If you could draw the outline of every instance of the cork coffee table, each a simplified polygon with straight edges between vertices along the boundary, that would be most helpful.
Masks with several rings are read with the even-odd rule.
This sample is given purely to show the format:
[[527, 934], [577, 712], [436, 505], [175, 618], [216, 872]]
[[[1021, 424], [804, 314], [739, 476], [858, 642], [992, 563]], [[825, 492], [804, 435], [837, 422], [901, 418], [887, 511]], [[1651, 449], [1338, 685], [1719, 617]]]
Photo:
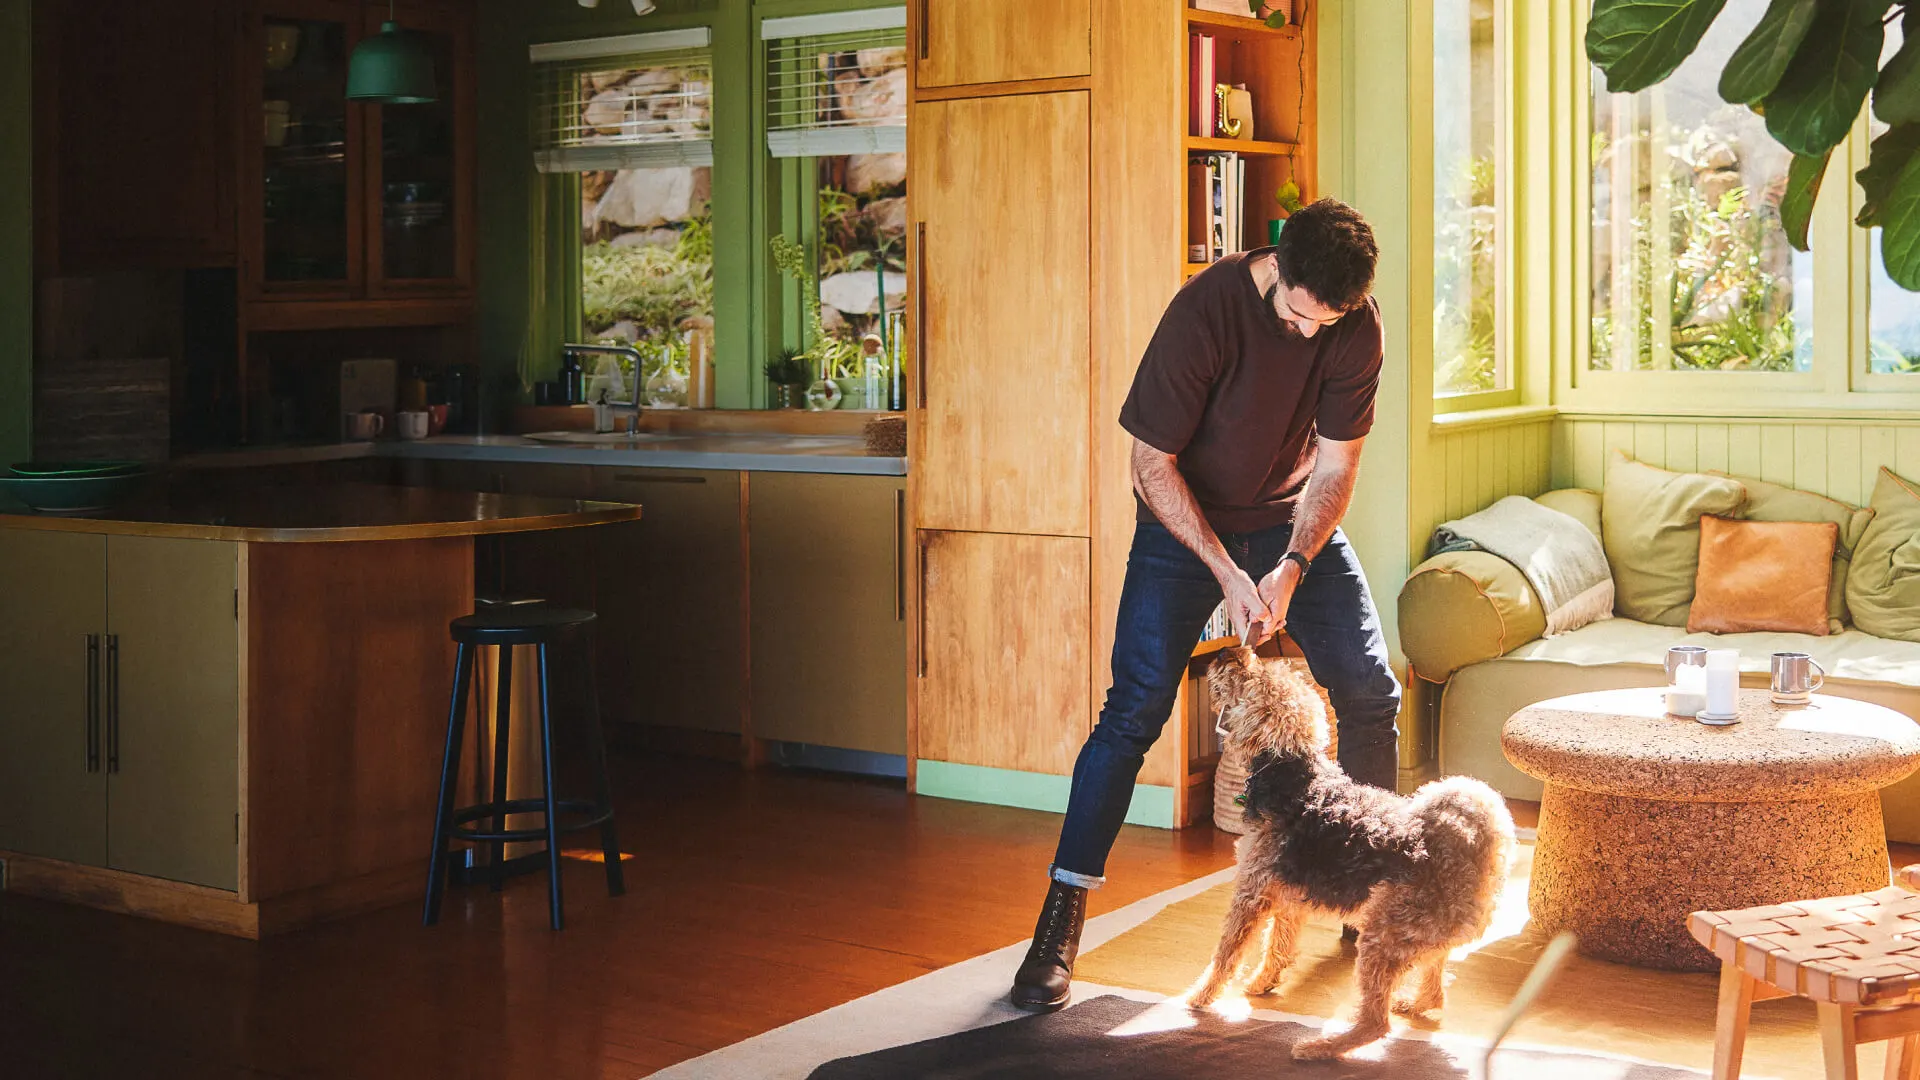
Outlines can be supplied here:
[[1648, 688], [1587, 693], [1542, 702], [1516, 713], [1503, 727], [1502, 748], [1515, 767], [1545, 782], [1530, 888], [1530, 912], [1534, 925], [1545, 932], [1574, 931], [1584, 954], [1631, 964], [1675, 970], [1715, 970], [1719, 962], [1688, 935], [1687, 915], [1695, 910], [1725, 910], [1870, 891], [1888, 886], [1889, 867], [1878, 791], [1920, 767], [1920, 725], [1889, 708], [1820, 695], [1805, 707], [1775, 707], [1765, 690], [1740, 690], [1738, 724], [1715, 728], [1665, 714], [1662, 690]]

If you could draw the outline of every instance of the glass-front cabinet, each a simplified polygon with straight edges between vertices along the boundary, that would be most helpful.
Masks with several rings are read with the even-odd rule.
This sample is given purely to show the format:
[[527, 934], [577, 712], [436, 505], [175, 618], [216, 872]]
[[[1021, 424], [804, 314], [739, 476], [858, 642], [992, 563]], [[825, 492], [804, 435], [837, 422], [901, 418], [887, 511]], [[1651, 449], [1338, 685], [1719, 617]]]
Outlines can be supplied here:
[[244, 292], [248, 301], [347, 300], [466, 294], [472, 281], [472, 37], [469, 17], [460, 9], [429, 5], [398, 7], [393, 16], [433, 58], [438, 97], [432, 104], [384, 105], [349, 103], [345, 96], [349, 57], [358, 42], [379, 32], [389, 8], [347, 0], [258, 0], [250, 8], [246, 145], [241, 224]]

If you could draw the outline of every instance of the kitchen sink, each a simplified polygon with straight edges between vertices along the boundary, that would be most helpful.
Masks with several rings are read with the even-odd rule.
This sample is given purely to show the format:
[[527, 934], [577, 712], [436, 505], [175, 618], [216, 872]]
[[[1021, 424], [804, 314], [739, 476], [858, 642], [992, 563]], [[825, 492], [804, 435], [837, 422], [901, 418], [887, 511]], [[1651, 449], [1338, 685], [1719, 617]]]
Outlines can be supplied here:
[[523, 438], [544, 443], [583, 445], [629, 445], [679, 441], [689, 436], [663, 433], [642, 433], [632, 434], [616, 432], [598, 433], [583, 431], [551, 431], [525, 434]]

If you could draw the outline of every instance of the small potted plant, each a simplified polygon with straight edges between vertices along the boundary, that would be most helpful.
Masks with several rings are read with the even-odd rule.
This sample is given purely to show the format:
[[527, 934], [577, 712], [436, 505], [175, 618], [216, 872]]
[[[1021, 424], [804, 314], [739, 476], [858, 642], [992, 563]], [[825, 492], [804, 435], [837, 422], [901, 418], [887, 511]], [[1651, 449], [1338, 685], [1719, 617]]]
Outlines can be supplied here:
[[1279, 217], [1269, 220], [1269, 245], [1277, 245], [1286, 219], [1304, 207], [1299, 187], [1293, 179], [1287, 179], [1275, 193], [1275, 200], [1279, 208]]
[[805, 388], [812, 379], [812, 367], [809, 359], [801, 350], [785, 349], [777, 356], [764, 362], [763, 372], [770, 386], [769, 407], [779, 409], [797, 409], [802, 407]]

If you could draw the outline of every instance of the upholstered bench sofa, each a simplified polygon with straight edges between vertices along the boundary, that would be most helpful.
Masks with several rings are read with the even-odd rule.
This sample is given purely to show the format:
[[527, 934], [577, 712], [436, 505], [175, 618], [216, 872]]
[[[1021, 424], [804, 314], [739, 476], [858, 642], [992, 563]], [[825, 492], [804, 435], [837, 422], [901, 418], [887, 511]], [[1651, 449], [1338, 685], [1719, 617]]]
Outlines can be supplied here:
[[[1834, 618], [1827, 634], [1773, 632], [1709, 633], [1616, 615], [1548, 638], [1539, 598], [1515, 565], [1485, 551], [1466, 550], [1438, 554], [1413, 569], [1399, 599], [1400, 642], [1416, 677], [1438, 690], [1436, 748], [1439, 772], [1480, 777], [1509, 797], [1538, 801], [1542, 785], [1509, 764], [1501, 751], [1500, 730], [1509, 715], [1539, 700], [1586, 691], [1662, 684], [1667, 648], [1682, 644], [1740, 650], [1744, 686], [1767, 687], [1770, 656], [1775, 651], [1808, 652], [1828, 674], [1823, 693], [1879, 704], [1920, 718], [1920, 642], [1877, 636], [1850, 625], [1836, 585]], [[1835, 509], [1830, 516], [1845, 522], [1836, 555], [1844, 559], [1872, 558], [1920, 574], [1920, 535], [1869, 535], [1875, 514], [1826, 500]], [[1888, 836], [1894, 840], [1920, 843], [1920, 773], [1883, 792]], [[1875, 499], [1881, 522], [1904, 529], [1919, 521], [1920, 495], [1890, 472], [1884, 472]], [[1602, 494], [1569, 488], [1544, 494], [1534, 501], [1575, 517], [1604, 540]], [[1902, 575], [1897, 588], [1880, 587], [1863, 601], [1881, 616], [1904, 618], [1908, 580]], [[1776, 493], [1807, 494], [1767, 485]], [[1848, 568], [1836, 561], [1836, 579]], [[1895, 502], [1892, 515], [1878, 504]]]

